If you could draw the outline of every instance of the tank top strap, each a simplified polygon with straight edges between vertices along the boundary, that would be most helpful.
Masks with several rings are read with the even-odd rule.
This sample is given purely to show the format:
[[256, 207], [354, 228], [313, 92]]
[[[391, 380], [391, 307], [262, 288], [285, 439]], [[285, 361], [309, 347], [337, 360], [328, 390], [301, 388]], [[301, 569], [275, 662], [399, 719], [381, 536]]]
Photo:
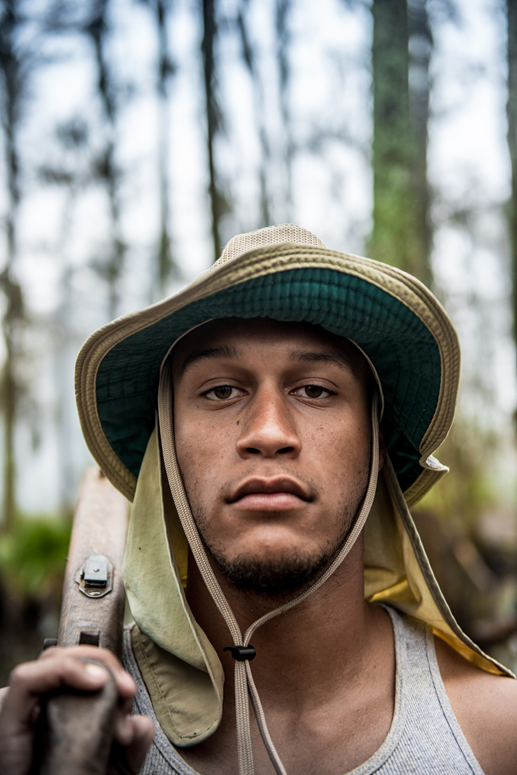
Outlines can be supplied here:
[[[389, 606], [384, 606], [392, 621], [395, 643], [397, 670], [397, 685], [396, 694], [400, 692], [400, 697], [394, 710], [392, 730], [403, 724], [404, 730], [397, 744], [397, 750], [391, 761], [392, 766], [399, 759], [399, 768], [393, 772], [406, 772], [403, 760], [414, 755], [422, 771], [431, 773], [442, 772], [440, 766], [448, 767], [448, 772], [482, 775], [484, 774], [465, 737], [453, 710], [444, 685], [437, 659], [432, 628], [417, 619], [402, 614]], [[391, 768], [387, 761], [385, 766], [380, 768], [379, 773], [392, 775]], [[439, 745], [435, 748], [435, 741], [439, 739]], [[414, 746], [410, 756], [409, 748]]]
[[435, 646], [435, 638], [431, 627], [426, 627], [426, 648], [429, 667], [433, 683], [434, 689], [451, 732], [466, 759], [472, 768], [473, 772], [479, 775], [483, 775], [483, 772], [468, 743], [456, 717], [445, 688], [438, 663]]
[[433, 690], [433, 682], [427, 654], [428, 646], [427, 628], [424, 623], [416, 619], [408, 617], [390, 606], [383, 606], [389, 615], [392, 623], [394, 636], [397, 672], [401, 676], [402, 682], [401, 690], [405, 692], [408, 686], [416, 680], [420, 683], [424, 680], [429, 690]]

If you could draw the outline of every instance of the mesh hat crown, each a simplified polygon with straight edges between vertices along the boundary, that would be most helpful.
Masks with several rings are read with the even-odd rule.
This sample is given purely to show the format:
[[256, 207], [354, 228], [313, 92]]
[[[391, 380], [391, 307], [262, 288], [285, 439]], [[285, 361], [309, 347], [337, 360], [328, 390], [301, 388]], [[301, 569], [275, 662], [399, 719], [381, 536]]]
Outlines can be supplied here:
[[325, 244], [313, 233], [303, 228], [293, 224], [282, 224], [268, 227], [249, 233], [234, 236], [226, 245], [221, 256], [214, 264], [214, 268], [234, 259], [243, 254], [259, 248], [279, 244], [288, 243], [326, 248]]

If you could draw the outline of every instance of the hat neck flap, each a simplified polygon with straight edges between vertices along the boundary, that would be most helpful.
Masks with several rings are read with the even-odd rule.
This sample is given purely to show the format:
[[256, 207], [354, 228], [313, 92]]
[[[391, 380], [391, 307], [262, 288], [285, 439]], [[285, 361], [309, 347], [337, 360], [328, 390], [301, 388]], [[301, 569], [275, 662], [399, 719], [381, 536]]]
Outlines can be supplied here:
[[183, 588], [186, 577], [188, 545], [177, 516], [167, 483], [163, 487], [158, 434], [155, 429], [149, 440], [138, 482], [130, 520], [123, 569], [123, 576], [131, 612], [136, 624], [132, 634], [132, 643], [137, 661], [162, 728], [173, 744], [183, 746], [197, 744], [214, 732], [221, 720], [224, 676], [221, 663], [213, 647], [191, 613]]
[[446, 601], [434, 575], [417, 529], [401, 489], [388, 454], [379, 478], [376, 497], [364, 530], [364, 555], [365, 597], [369, 602], [388, 604], [406, 614], [414, 617], [431, 626], [435, 634], [449, 644], [465, 658], [484, 670], [492, 673], [513, 676], [512, 672], [487, 655], [461, 630]]

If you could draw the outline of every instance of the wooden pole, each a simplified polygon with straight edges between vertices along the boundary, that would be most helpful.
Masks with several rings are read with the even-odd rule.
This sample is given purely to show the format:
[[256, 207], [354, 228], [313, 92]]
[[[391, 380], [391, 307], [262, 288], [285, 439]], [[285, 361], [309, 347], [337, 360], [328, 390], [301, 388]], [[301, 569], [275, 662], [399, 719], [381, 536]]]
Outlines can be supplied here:
[[[121, 652], [125, 595], [121, 571], [127, 531], [127, 506], [124, 498], [97, 469], [88, 469], [84, 476], [75, 514], [64, 586], [61, 616], [57, 645], [65, 647], [87, 644], [109, 649], [119, 656]], [[106, 775], [113, 736], [117, 691], [114, 679], [110, 672], [108, 681], [101, 691], [94, 693], [66, 690], [50, 698], [46, 703], [41, 775]], [[108, 670], [103, 663], [95, 662]]]

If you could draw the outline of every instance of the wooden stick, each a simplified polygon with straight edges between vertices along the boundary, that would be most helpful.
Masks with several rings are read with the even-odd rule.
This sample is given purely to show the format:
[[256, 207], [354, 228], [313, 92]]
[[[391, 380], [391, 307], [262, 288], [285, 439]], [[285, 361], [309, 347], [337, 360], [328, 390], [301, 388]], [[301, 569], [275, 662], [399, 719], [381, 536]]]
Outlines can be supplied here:
[[[121, 652], [125, 595], [121, 571], [127, 531], [127, 503], [98, 469], [88, 469], [84, 475], [76, 508], [64, 585], [60, 624], [57, 645], [66, 647], [87, 644], [109, 649], [119, 656]], [[41, 775], [106, 775], [113, 734], [117, 695], [115, 681], [110, 672], [108, 683], [97, 693], [88, 693], [66, 690], [46, 700], [45, 723]]]
[[[85, 472], [76, 509], [64, 582], [64, 590], [58, 639], [58, 646], [73, 646], [83, 642], [91, 642], [85, 632], [94, 640], [98, 633], [99, 641], [95, 645], [109, 649], [119, 656], [121, 652], [125, 595], [121, 571], [127, 532], [127, 502], [98, 469], [91, 468]], [[98, 579], [99, 586], [95, 588], [95, 582], [86, 590], [87, 583], [79, 583], [80, 575], [89, 557], [104, 556], [112, 566], [111, 576], [106, 587], [102, 587], [102, 579]], [[95, 568], [94, 562], [89, 570], [92, 575]], [[106, 591], [108, 586], [112, 586], [111, 591]]]

